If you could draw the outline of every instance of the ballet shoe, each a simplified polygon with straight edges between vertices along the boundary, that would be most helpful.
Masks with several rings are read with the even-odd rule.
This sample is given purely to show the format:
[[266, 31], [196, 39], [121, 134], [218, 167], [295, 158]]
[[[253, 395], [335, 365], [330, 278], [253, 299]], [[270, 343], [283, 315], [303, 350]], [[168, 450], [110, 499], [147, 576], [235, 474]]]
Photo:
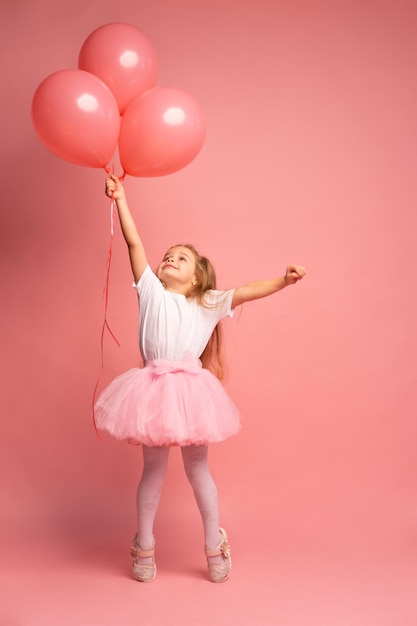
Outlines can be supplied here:
[[[131, 549], [132, 569], [133, 578], [140, 582], [151, 582], [155, 579], [157, 570], [154, 556], [155, 554], [155, 540], [154, 538], [152, 548], [145, 550], [139, 547], [137, 543], [136, 544], [137, 535], [135, 535]], [[146, 563], [139, 563], [137, 559], [152, 557], [152, 562]]]
[[[205, 553], [207, 558], [208, 570], [209, 576], [212, 582], [219, 583], [226, 581], [228, 578], [231, 570], [232, 564], [230, 547], [226, 531], [222, 528], [219, 528], [219, 532], [222, 538], [219, 544], [215, 549], [211, 550], [205, 547]], [[222, 562], [218, 563], [212, 562], [211, 557], [215, 557], [220, 555], [222, 558]]]

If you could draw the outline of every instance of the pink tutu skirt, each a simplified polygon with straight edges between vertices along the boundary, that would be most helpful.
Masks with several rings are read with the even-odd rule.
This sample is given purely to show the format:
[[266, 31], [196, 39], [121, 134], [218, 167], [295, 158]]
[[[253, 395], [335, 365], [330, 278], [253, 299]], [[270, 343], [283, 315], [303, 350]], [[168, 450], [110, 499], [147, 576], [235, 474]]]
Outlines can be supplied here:
[[131, 439], [149, 446], [155, 446], [203, 444], [222, 441], [237, 433], [240, 428], [239, 412], [219, 381], [209, 370], [201, 367], [201, 362], [197, 359], [186, 361], [175, 361], [155, 360], [146, 362], [144, 368], [133, 368], [114, 379], [100, 395], [95, 405], [95, 421], [98, 429], [108, 432], [117, 439]]

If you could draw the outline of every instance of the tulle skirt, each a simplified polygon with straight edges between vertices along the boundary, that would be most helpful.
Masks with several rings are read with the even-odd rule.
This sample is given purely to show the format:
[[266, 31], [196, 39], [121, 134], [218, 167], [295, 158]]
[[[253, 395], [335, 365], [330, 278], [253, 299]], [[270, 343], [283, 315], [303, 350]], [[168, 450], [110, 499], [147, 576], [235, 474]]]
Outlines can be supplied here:
[[133, 368], [120, 375], [109, 384], [100, 395], [95, 405], [95, 421], [98, 429], [108, 432], [117, 439], [132, 440], [150, 446], [205, 444], [224, 440], [238, 432], [240, 428], [239, 412], [219, 381], [209, 370], [201, 367], [201, 363], [197, 358], [187, 361], [170, 361], [160, 360], [148, 361], [143, 368]]

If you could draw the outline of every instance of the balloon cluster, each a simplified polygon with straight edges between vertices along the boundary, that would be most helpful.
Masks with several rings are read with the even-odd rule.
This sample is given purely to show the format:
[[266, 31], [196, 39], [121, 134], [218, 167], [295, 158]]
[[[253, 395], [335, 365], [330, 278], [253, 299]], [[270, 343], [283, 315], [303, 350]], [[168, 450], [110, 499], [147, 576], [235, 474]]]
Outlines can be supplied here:
[[96, 168], [107, 168], [118, 145], [121, 166], [127, 174], [140, 177], [162, 176], [182, 169], [197, 156], [205, 139], [205, 121], [203, 111], [193, 97], [182, 90], [156, 86], [158, 63], [154, 46], [140, 30], [128, 24], [114, 23], [102, 26], [91, 33], [80, 48], [78, 69], [58, 71], [44, 79], [35, 92], [32, 102], [32, 121], [37, 134], [46, 147], [57, 156], [74, 164]]

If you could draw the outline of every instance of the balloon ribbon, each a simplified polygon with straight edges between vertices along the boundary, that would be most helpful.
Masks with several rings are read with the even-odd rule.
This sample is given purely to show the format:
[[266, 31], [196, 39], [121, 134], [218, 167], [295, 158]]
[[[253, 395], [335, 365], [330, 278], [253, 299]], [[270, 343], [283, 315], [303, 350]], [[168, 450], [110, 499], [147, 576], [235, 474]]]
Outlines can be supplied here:
[[102, 324], [100, 341], [101, 363], [101, 370], [95, 386], [92, 401], [92, 414], [93, 424], [97, 437], [101, 441], [95, 418], [95, 404], [97, 392], [104, 366], [104, 341], [105, 331], [107, 330], [117, 345], [120, 347], [120, 344], [116, 337], [112, 331], [107, 320], [109, 293], [110, 270], [113, 250], [114, 228], [114, 224], [115, 208], [116, 204], [114, 198], [112, 197], [110, 205], [110, 240], [106, 265], [106, 272], [105, 285], [103, 290], [104, 310], [103, 324]]

